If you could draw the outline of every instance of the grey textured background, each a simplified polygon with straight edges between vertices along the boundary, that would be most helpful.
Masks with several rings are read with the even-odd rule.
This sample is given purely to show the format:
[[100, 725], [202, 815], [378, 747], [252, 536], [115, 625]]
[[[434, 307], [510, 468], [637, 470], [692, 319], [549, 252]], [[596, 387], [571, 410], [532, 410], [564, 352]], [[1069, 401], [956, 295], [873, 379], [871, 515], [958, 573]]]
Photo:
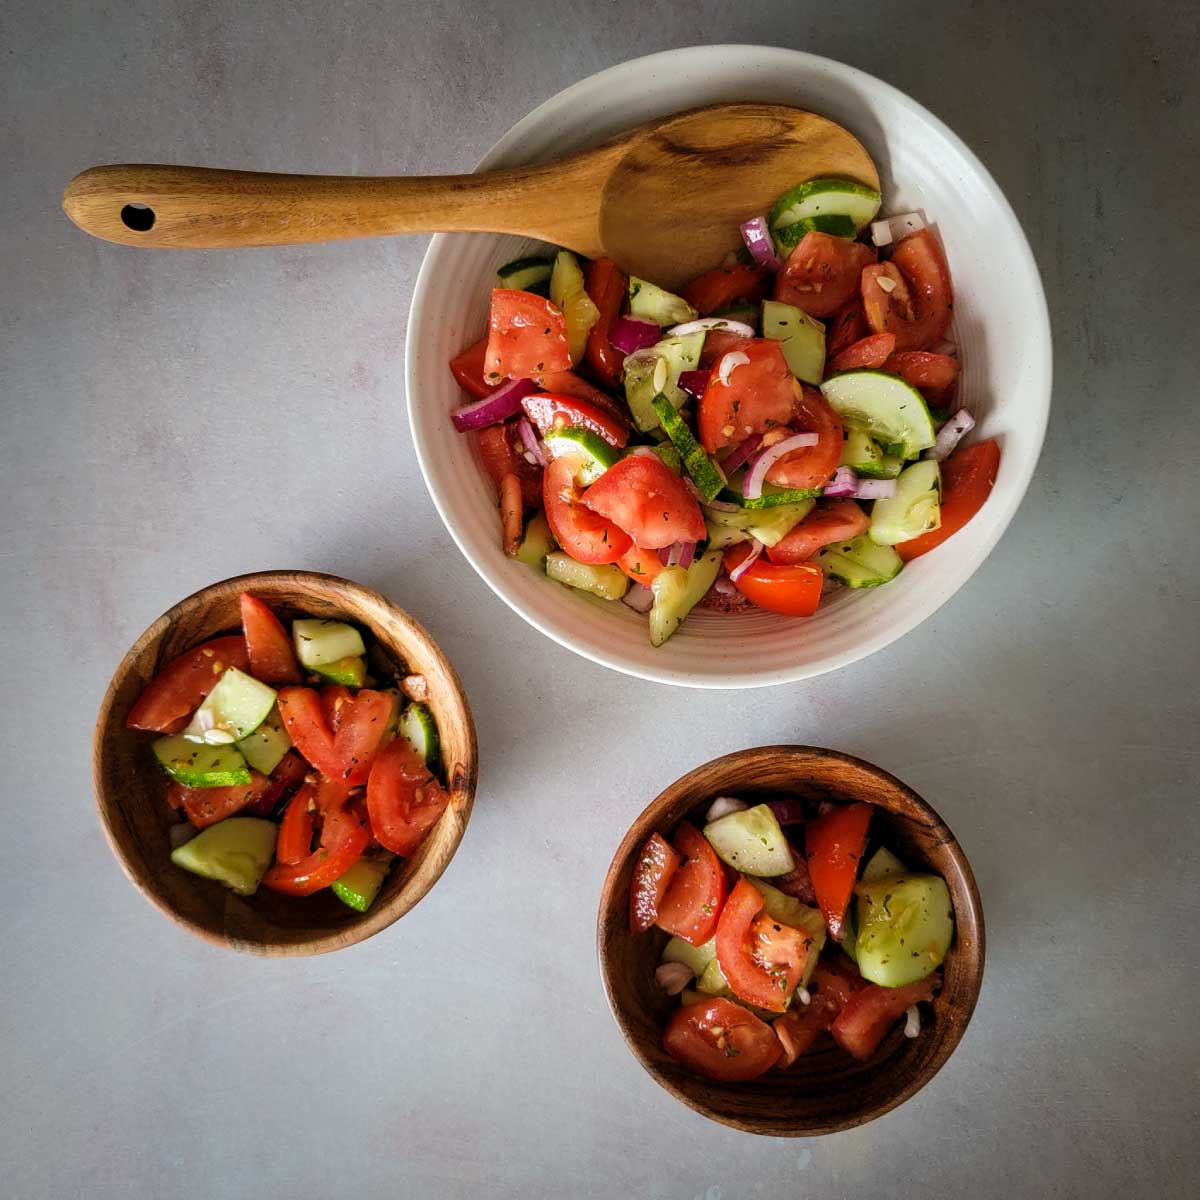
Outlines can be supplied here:
[[[572, 1196], [674, 1198], [1195, 1195], [1197, 1168], [1197, 631], [1195, 323], [1200, 270], [1196, 6], [1153, 1], [1135, 16], [1127, 5], [857, 4], [531, 0], [501, 8], [430, 3], [6, 2], [0, 4], [0, 434], [3, 443], [4, 793], [0, 912], [0, 1193], [17, 1197]], [[984, 568], [936, 617], [884, 653], [821, 680], [760, 693], [698, 694], [627, 680], [557, 649], [493, 598], [442, 530], [415, 468], [403, 409], [403, 333], [424, 239], [222, 254], [142, 254], [86, 239], [57, 210], [63, 183], [92, 162], [137, 160], [338, 172], [467, 170], [508, 126], [545, 97], [597, 69], [652, 50], [701, 42], [756, 41], [811, 49], [877, 73], [930, 107], [982, 154], [1022, 218], [1043, 271], [1054, 322], [1057, 385], [1040, 472], [1015, 522]], [[990, 948], [984, 995], [962, 1047], [925, 1092], [876, 1124], [817, 1142], [762, 1141], [708, 1124], [661, 1093], [625, 1051], [602, 999], [592, 942], [596, 895], [614, 844], [650, 795], [700, 760], [748, 744], [793, 740], [840, 747], [882, 763], [932, 799], [971, 853], [985, 901]], [[483, 766], [477, 807], [463, 847], [439, 886], [407, 920], [369, 943], [317, 961], [258, 961], [214, 950], [168, 925], [121, 877], [98, 830], [87, 780], [90, 724], [110, 672], [136, 633], [173, 601], [215, 578], [275, 565], [327, 569], [379, 587], [424, 619], [459, 665], [478, 717]]]

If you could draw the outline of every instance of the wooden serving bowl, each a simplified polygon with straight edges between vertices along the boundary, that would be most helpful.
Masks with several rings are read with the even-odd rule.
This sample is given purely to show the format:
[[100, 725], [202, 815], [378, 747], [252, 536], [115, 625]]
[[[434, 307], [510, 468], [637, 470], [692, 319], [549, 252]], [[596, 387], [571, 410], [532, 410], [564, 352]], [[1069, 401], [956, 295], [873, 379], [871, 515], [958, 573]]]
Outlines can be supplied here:
[[[468, 703], [455, 670], [427, 632], [409, 615], [376, 592], [342, 578], [313, 572], [273, 571], [240, 576], [207, 586], [164, 613], [139, 637], [117, 669], [104, 697], [93, 739], [93, 783], [103, 828], [124, 871], [137, 888], [171, 919], [208, 940], [241, 951], [266, 955], [311, 955], [339, 949], [365, 939], [399, 919], [424, 897], [445, 869], [461, 841], [471, 811], [477, 779], [477, 738]], [[220, 634], [240, 630], [239, 594], [246, 590], [267, 603], [284, 620], [300, 616], [344, 619], [370, 632], [369, 652], [377, 668], [397, 675], [420, 674], [428, 680], [428, 702], [438, 725], [450, 804], [414, 855], [393, 867], [369, 911], [359, 915], [326, 890], [307, 897], [293, 897], [261, 889], [252, 897], [238, 897], [222, 885], [184, 871], [171, 863], [168, 830], [174, 819], [165, 799], [167, 781], [151, 753], [152, 735], [125, 728], [127, 713], [149, 679], [166, 663], [190, 647]]]
[[[984, 928], [979, 893], [970, 867], [955, 838], [933, 809], [907, 786], [876, 766], [836, 751], [800, 746], [769, 746], [735, 752], [698, 767], [669, 786], [640, 815], [617, 850], [603, 886], [597, 930], [600, 965], [609, 1004], [629, 1048], [656, 1081], [685, 1104], [713, 1120], [750, 1132], [773, 1136], [822, 1135], [858, 1126], [891, 1110], [924, 1086], [947, 1060], [964, 1033], [979, 994], [984, 966]], [[653, 976], [668, 935], [657, 929], [638, 935], [629, 927], [629, 891], [634, 864], [644, 843], [654, 831], [666, 837], [685, 816], [700, 824], [710, 801], [725, 793], [752, 803], [785, 795], [869, 802], [877, 808], [870, 835], [895, 851], [911, 869], [940, 874], [949, 886], [956, 922], [955, 938], [943, 965], [943, 987], [931, 1006], [922, 1005], [922, 1029], [917, 1039], [905, 1039], [899, 1022], [869, 1061], [859, 1062], [832, 1043], [802, 1056], [787, 1073], [771, 1072], [749, 1083], [721, 1083], [700, 1077], [667, 1055], [660, 1044], [667, 1017], [679, 1000], [660, 991]]]

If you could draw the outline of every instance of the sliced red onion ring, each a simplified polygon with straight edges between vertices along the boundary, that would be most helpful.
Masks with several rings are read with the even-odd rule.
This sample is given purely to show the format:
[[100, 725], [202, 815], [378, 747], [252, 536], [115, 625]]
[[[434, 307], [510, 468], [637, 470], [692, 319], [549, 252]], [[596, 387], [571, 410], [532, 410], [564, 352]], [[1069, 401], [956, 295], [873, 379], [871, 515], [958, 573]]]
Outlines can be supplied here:
[[682, 543], [676, 542], [669, 546], [667, 564], [669, 566], [678, 566], [681, 552]]
[[784, 800], [770, 801], [768, 806], [781, 826], [805, 823], [807, 819], [803, 802], [798, 799], [789, 798]]
[[636, 612], [647, 613], [653, 605], [654, 599], [652, 590], [648, 587], [638, 584], [633, 584], [622, 598], [622, 602]]
[[848, 467], [840, 466], [829, 483], [823, 488], [823, 495], [831, 497], [851, 497], [855, 495], [858, 484], [858, 479], [854, 471]]
[[713, 584], [713, 589], [722, 595], [729, 596], [738, 595], [737, 589], [727, 578], [720, 578]]
[[723, 317], [711, 316], [701, 318], [677, 325], [668, 330], [669, 336], [681, 336], [700, 331], [719, 330], [750, 338], [755, 337], [755, 331], [751, 326], [742, 322]]
[[663, 547], [657, 550], [657, 554], [661, 564], [664, 566], [670, 565], [670, 555], [673, 549], [673, 545], [667, 547]]
[[852, 498], [864, 500], [892, 499], [897, 493], [897, 481], [893, 479], [859, 479]]
[[756, 538], [751, 538], [752, 549], [750, 554], [730, 572], [730, 579], [736, 584], [740, 579], [758, 559], [764, 548], [764, 544]]
[[745, 811], [748, 807], [744, 802], [736, 798], [727, 796], [721, 796], [716, 798], [708, 810], [705, 817], [705, 823], [709, 824], [723, 817], [735, 812]]
[[629, 315], [623, 315], [615, 322], [609, 336], [609, 340], [613, 347], [622, 354], [627, 356], [639, 350], [647, 348], [657, 343], [662, 337], [660, 326], [654, 321]]
[[683, 371], [679, 376], [678, 383], [681, 388], [694, 398], [699, 399], [703, 394], [707, 385], [710, 373], [706, 370]]
[[549, 463], [549, 459], [537, 434], [527, 416], [523, 416], [518, 425], [518, 429], [522, 442], [526, 449], [527, 455], [533, 458], [535, 465], [546, 467]]
[[679, 549], [678, 565], [685, 569], [689, 568], [694, 560], [697, 542], [693, 541], [678, 543]]
[[942, 339], [933, 346], [932, 352], [952, 357], [958, 357], [958, 347], [956, 343], [947, 339]]
[[923, 229], [926, 223], [919, 213], [912, 212], [875, 221], [871, 226], [871, 235], [873, 243], [878, 247], [887, 246]]
[[742, 238], [750, 254], [759, 265], [777, 271], [782, 264], [776, 252], [765, 215], [757, 216], [743, 223], [740, 227]]
[[718, 512], [730, 513], [739, 511], [741, 506], [731, 502], [713, 499], [715, 500], [702, 500], [702, 507]]
[[727, 474], [731, 474], [748, 461], [758, 448], [762, 440], [762, 434], [756, 434], [746, 439], [735, 448], [722, 463], [722, 468]]
[[658, 985], [669, 995], [676, 995], [683, 991], [691, 982], [694, 977], [693, 972], [684, 964], [677, 961], [660, 965], [655, 972], [655, 978]]
[[718, 378], [722, 384], [728, 385], [730, 377], [734, 369], [740, 365], [749, 364], [750, 360], [748, 356], [740, 351], [731, 351], [722, 356], [717, 367]]
[[752, 463], [745, 477], [743, 485], [743, 495], [748, 499], [756, 499], [761, 497], [766, 475], [774, 464], [794, 450], [816, 446], [820, 440], [816, 432], [804, 432], [789, 436], [762, 451]]
[[938, 431], [934, 445], [924, 453], [923, 458], [941, 461], [949, 456], [963, 436], [974, 428], [976, 421], [966, 409], [959, 409]]
[[521, 401], [537, 390], [537, 386], [529, 378], [509, 381], [489, 396], [461, 407], [451, 412], [451, 418], [456, 429], [461, 432], [478, 429], [501, 422], [521, 411]]

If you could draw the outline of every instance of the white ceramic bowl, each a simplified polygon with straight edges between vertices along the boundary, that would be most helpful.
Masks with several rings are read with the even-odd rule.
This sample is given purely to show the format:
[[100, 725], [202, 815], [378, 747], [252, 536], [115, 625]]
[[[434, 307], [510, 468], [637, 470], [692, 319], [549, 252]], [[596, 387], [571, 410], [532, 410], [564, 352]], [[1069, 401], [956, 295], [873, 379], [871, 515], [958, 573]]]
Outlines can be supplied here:
[[788, 104], [821, 113], [847, 126], [872, 152], [883, 182], [886, 212], [923, 211], [944, 240], [955, 285], [956, 315], [950, 335], [961, 347], [960, 397], [980, 422], [972, 438], [997, 437], [1003, 450], [998, 477], [990, 500], [966, 528], [877, 590], [834, 592], [811, 619], [789, 619], [756, 609], [732, 616], [696, 611], [664, 647], [648, 643], [646, 619], [622, 605], [584, 598], [503, 556], [494, 488], [482, 470], [473, 438], [455, 433], [447, 413], [464, 400], [447, 369], [448, 360], [483, 334], [496, 268], [537, 245], [511, 236], [480, 234], [434, 236], [417, 282], [407, 340], [407, 388], [414, 443], [431, 496], [454, 540], [489, 586], [521, 616], [554, 640], [589, 659], [634, 676], [681, 685], [722, 689], [761, 686], [808, 678], [857, 660], [898, 639], [946, 602], [980, 565], [1008, 525], [1029, 483], [1043, 441], [1051, 388], [1051, 337], [1043, 292], [1033, 256], [1012, 210], [987, 170], [947, 127], [909, 97], [868, 74], [827, 59], [792, 50], [738, 45], [698, 47], [651, 55], [603, 71], [557, 94], [513, 127], [481, 162], [480, 170], [554, 159], [656, 117], [710, 103], [752, 101]]

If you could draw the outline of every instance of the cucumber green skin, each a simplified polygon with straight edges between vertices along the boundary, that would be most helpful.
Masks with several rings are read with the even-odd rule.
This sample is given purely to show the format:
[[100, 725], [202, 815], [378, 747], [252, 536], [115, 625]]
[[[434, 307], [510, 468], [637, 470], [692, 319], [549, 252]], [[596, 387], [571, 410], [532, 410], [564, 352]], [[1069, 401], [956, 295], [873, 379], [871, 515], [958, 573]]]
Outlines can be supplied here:
[[921, 451], [934, 445], [936, 436], [927, 405], [920, 392], [898, 376], [882, 371], [865, 369], [842, 372], [823, 382], [821, 388], [824, 397], [844, 423], [860, 428], [885, 447], [885, 451], [909, 459], [917, 458]]
[[366, 912], [376, 897], [390, 869], [394, 856], [389, 854], [370, 858], [361, 858], [330, 886], [333, 893], [348, 906], [358, 912]]
[[713, 499], [724, 486], [724, 480], [692, 434], [685, 421], [668, 398], [660, 394], [654, 398], [652, 405], [661, 425], [671, 439], [682, 460], [684, 467], [705, 499]]
[[846, 542], [838, 542], [819, 551], [815, 559], [826, 574], [838, 579], [853, 589], [862, 589], [882, 585], [895, 577], [903, 567], [903, 562], [893, 548], [876, 546], [866, 533]]
[[731, 813], [705, 826], [702, 832], [721, 860], [738, 871], [760, 877], [772, 877], [786, 874], [793, 870], [795, 865], [792, 853], [774, 814], [768, 806], [761, 804], [742, 811]]
[[697, 319], [697, 311], [682, 298], [647, 281], [631, 276], [629, 280], [630, 314], [654, 321], [661, 326], [674, 325]]
[[194, 874], [220, 882], [240, 896], [254, 895], [273, 857], [278, 830], [274, 823], [265, 819], [234, 816], [210, 826], [170, 853], [173, 864]]
[[316, 674], [333, 683], [356, 688], [362, 688], [366, 677], [366, 664], [364, 656], [349, 656], [337, 661], [310, 668]]
[[583, 461], [576, 477], [582, 486], [589, 486], [621, 459], [621, 453], [589, 429], [568, 428], [549, 432], [543, 439], [550, 456], [556, 458], [572, 453]]
[[931, 875], [892, 875], [876, 881], [857, 885], [857, 921], [856, 958], [862, 978], [885, 987], [901, 987], [922, 980], [941, 964], [953, 938], [953, 908], [948, 888], [942, 877]]
[[897, 477], [897, 489], [895, 497], [874, 501], [868, 535], [877, 545], [890, 546], [915, 538], [940, 527], [940, 471], [937, 461], [923, 460], [906, 467]]
[[169, 735], [155, 739], [151, 746], [159, 763], [171, 778], [187, 786], [200, 788], [236, 786], [251, 783], [251, 775], [244, 756], [234, 745], [210, 745], [189, 740], [180, 735]]
[[532, 256], [512, 261], [499, 268], [497, 274], [500, 287], [516, 290], [530, 290], [539, 285], [545, 285], [545, 289], [541, 294], [548, 294], [548, 286], [553, 268], [553, 259], [548, 257]]
[[346, 657], [365, 654], [365, 647], [360, 633], [353, 627], [344, 622], [322, 619], [306, 618], [292, 621], [293, 644], [300, 664], [308, 670], [314, 670], [325, 664], [336, 662]]
[[544, 569], [546, 556], [554, 549], [554, 543], [545, 514], [539, 511], [528, 523], [520, 546], [516, 555], [516, 560], [536, 569]]
[[679, 567], [667, 567], [656, 577], [651, 585], [654, 602], [649, 614], [650, 641], [653, 646], [661, 646], [671, 637], [691, 611], [713, 585], [721, 569], [723, 550], [709, 549], [685, 570]]
[[678, 937], [672, 937], [664, 948], [661, 959], [663, 963], [679, 962], [687, 966], [697, 978], [702, 976], [709, 964], [716, 959], [715, 937], [698, 947]]
[[292, 746], [292, 742], [276, 712], [271, 713], [253, 733], [235, 744], [242, 753], [249, 767], [265, 775], [270, 775]]
[[[788, 227], [803, 220], [839, 215], [850, 218], [854, 233], [860, 231], [877, 216], [882, 199], [879, 192], [856, 182], [829, 178], [820, 178], [803, 182], [790, 189], [778, 198], [768, 214], [768, 224], [773, 233], [780, 227]], [[792, 212], [798, 205], [807, 211]]]
[[726, 488], [719, 495], [720, 499], [738, 504], [741, 508], [752, 511], [757, 511], [787, 505], [792, 505], [819, 498], [823, 492], [823, 488], [805, 489], [790, 489], [774, 488], [769, 484], [764, 487], [763, 493], [760, 497], [751, 499], [732, 489]]
[[628, 589], [629, 580], [619, 568], [611, 564], [591, 565], [577, 562], [564, 552], [554, 552], [546, 557], [546, 572], [549, 578], [559, 583], [597, 596], [605, 600], [619, 600]]
[[[669, 442], [648, 447], [669, 469], [678, 474], [683, 474], [683, 464], [680, 454], [673, 444]], [[624, 457], [634, 456], [633, 451], [638, 447], [633, 447], [625, 451]]]
[[412, 747], [424, 760], [430, 770], [436, 771], [440, 763], [440, 739], [436, 723], [430, 709], [422, 703], [414, 702], [405, 709], [400, 719], [399, 730]]

